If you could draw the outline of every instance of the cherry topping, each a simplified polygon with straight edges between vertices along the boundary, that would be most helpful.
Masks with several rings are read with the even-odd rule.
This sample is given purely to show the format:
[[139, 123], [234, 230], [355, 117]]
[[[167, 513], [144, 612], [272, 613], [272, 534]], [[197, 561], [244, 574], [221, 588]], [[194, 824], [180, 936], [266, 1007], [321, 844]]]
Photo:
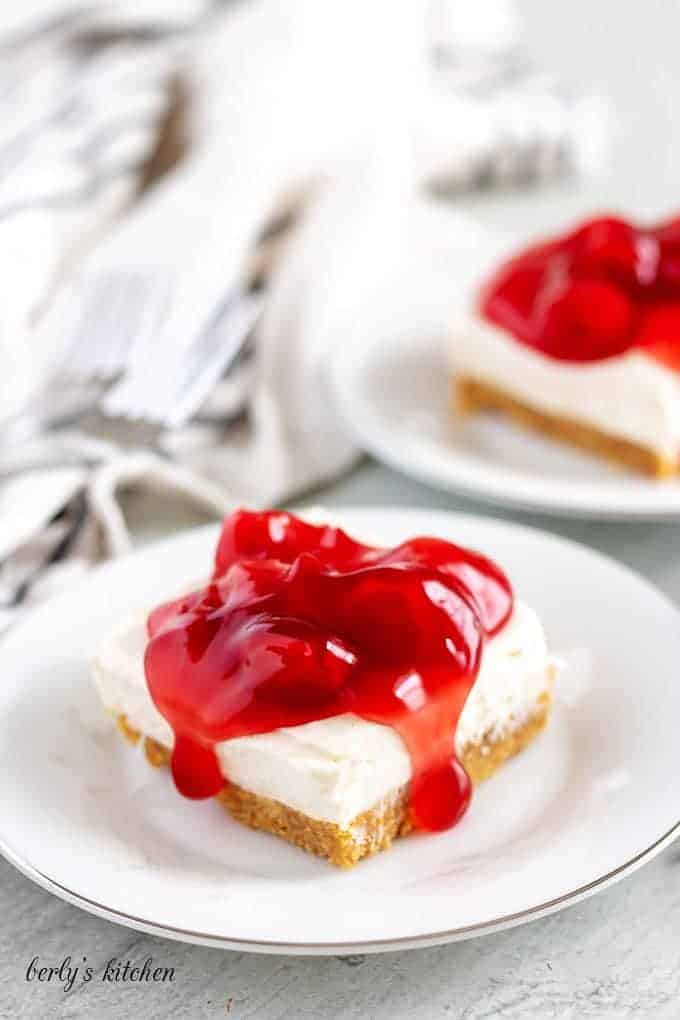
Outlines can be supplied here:
[[680, 372], [680, 344], [677, 340], [680, 335], [680, 303], [660, 304], [652, 306], [645, 311], [642, 317], [638, 338], [638, 346], [652, 357], [674, 370]]
[[551, 356], [559, 358], [563, 337], [569, 336], [571, 359], [581, 361], [593, 361], [624, 352], [628, 349], [630, 338], [635, 322], [635, 310], [633, 304], [623, 291], [605, 280], [587, 279], [572, 279], [546, 309], [543, 331], [537, 339], [536, 347]]
[[362, 545], [337, 528], [317, 527], [283, 512], [253, 513], [239, 511], [225, 520], [218, 546], [214, 579], [203, 589], [158, 608], [149, 616], [145, 669], [151, 697], [176, 734], [171, 771], [179, 791], [191, 798], [212, 797], [224, 784], [214, 749], [221, 741], [302, 724], [348, 712], [393, 727], [401, 736], [412, 760], [411, 810], [415, 824], [424, 829], [447, 829], [463, 815], [470, 798], [470, 781], [453, 753], [457, 722], [478, 673], [484, 640], [504, 626], [512, 611], [513, 596], [508, 580], [498, 567], [478, 554], [439, 539], [418, 537], [391, 550]]
[[641, 235], [629, 223], [614, 217], [603, 217], [591, 221], [576, 231], [571, 238], [571, 275], [577, 277], [610, 279], [618, 282], [628, 289], [643, 281], [645, 262], [641, 257], [640, 245]]
[[486, 318], [514, 335], [519, 341], [554, 359], [577, 362], [599, 361], [637, 349], [677, 370], [680, 357], [674, 350], [680, 346], [679, 319], [671, 310], [680, 307], [680, 218], [656, 226], [640, 227], [612, 215], [590, 220], [568, 234], [541, 245], [534, 245], [502, 265], [481, 292], [480, 311]]

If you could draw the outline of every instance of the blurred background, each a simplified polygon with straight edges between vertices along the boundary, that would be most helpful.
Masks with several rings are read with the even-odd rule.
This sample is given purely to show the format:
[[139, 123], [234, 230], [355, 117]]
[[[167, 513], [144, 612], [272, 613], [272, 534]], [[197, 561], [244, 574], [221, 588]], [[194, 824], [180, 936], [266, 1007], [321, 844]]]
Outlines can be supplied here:
[[3, 7], [0, 17], [0, 358], [0, 603], [10, 621], [17, 609], [62, 585], [100, 558], [122, 552], [131, 544], [123, 497], [132, 490], [149, 518], [175, 504], [212, 517], [239, 503], [278, 503], [324, 492], [324, 485], [354, 469], [361, 456], [351, 424], [336, 411], [328, 377], [333, 358], [387, 316], [406, 317], [437, 278], [437, 322], [460, 300], [471, 255], [498, 237], [517, 244], [586, 213], [612, 209], [643, 218], [671, 212], [675, 204], [680, 140], [674, 120], [680, 11], [669, 3], [549, 5], [533, 0], [383, 0], [242, 0], [217, 4], [194, 0], [86, 3], [41, 0]]

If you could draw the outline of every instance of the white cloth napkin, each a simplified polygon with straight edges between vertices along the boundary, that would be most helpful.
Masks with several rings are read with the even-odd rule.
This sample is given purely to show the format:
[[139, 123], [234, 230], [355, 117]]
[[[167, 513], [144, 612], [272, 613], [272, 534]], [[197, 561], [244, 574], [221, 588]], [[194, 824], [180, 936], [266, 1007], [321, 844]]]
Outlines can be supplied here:
[[[81, 17], [22, 38], [19, 20], [8, 22], [6, 10], [2, 12], [0, 30], [17, 29], [18, 42], [0, 41], [0, 274], [13, 285], [6, 288], [0, 308], [0, 359], [5, 367], [0, 377], [0, 419], [21, 407], [53, 353], [55, 332], [38, 329], [58, 285], [109, 224], [129, 202], [138, 187], [139, 175], [156, 146], [160, 124], [168, 107], [168, 79], [181, 59], [182, 43], [164, 37], [148, 42], [129, 40], [87, 48], [82, 46], [83, 34], [101, 23]], [[27, 26], [40, 12], [21, 6]], [[120, 12], [118, 28], [130, 27]]]
[[350, 467], [358, 456], [356, 448], [334, 405], [328, 376], [335, 350], [350, 345], [372, 291], [397, 257], [405, 240], [404, 221], [408, 206], [408, 196], [391, 194], [380, 171], [373, 168], [373, 183], [371, 170], [335, 180], [314, 201], [271, 283], [269, 300], [256, 342], [255, 370], [247, 422], [223, 434], [218, 426], [195, 425], [163, 437], [163, 446], [174, 458], [223, 485], [225, 489], [246, 503], [275, 504], [335, 477]]
[[[190, 156], [177, 171], [160, 182], [130, 216], [122, 218], [103, 246], [84, 262], [85, 274], [104, 265], [172, 262], [183, 278], [175, 291], [161, 342], [168, 353], [201, 325], [201, 317], [209, 315], [216, 295], [223, 294], [239, 275], [247, 249], [281, 191], [294, 183], [324, 174], [339, 175], [348, 153], [382, 153], [384, 165], [398, 167], [397, 139], [406, 135], [410, 86], [423, 51], [417, 44], [418, 4], [407, 0], [396, 17], [386, 0], [376, 0], [368, 9], [358, 0], [339, 5], [332, 0], [261, 0], [231, 7], [208, 23], [186, 61], [192, 102], [189, 113]], [[16, 225], [16, 243], [32, 254], [29, 292], [21, 308], [4, 312], [15, 324], [22, 321], [26, 334], [40, 298], [44, 298], [44, 278], [52, 275], [41, 266], [63, 258], [64, 240], [54, 236], [53, 221], [31, 213], [44, 236], [42, 245], [26, 240], [25, 225]], [[23, 396], [31, 378], [42, 368], [41, 352], [59, 340], [59, 317], [55, 327], [31, 332], [31, 344], [14, 343], [6, 348], [11, 368], [0, 394], [0, 415]], [[0, 312], [0, 355], [15, 331], [3, 330]], [[0, 221], [0, 260], [13, 257], [10, 246], [4, 244]], [[52, 237], [50, 257], [41, 257]], [[131, 81], [138, 82], [143, 73], [136, 69]]]
[[76, 23], [91, 30], [104, 32], [127, 31], [131, 29], [154, 30], [180, 30], [192, 25], [205, 11], [211, 0], [23, 0], [19, 3], [4, 4], [0, 16], [0, 46], [10, 47], [29, 38], [44, 34], [52, 28]]
[[[130, 544], [119, 502], [120, 491], [132, 487], [151, 496], [162, 487], [168, 498], [188, 499], [216, 516], [239, 503], [279, 503], [341, 473], [358, 455], [333, 406], [326, 373], [335, 348], [349, 342], [377, 274], [393, 259], [403, 241], [401, 218], [413, 185], [408, 158], [409, 103], [423, 50], [416, 42], [421, 21], [417, 0], [406, 0], [397, 14], [388, 0], [376, 0], [368, 7], [358, 0], [339, 5], [329, 0], [262, 0], [230, 9], [211, 25], [193, 59], [192, 149], [189, 161], [164, 180], [126, 217], [84, 267], [85, 272], [100, 260], [181, 257], [186, 263], [161, 340], [161, 347], [200, 325], [207, 297], [224, 291], [240, 276], [254, 236], [281, 192], [310, 179], [315, 182], [303, 218], [270, 285], [267, 310], [257, 338], [248, 420], [236, 429], [199, 426], [161, 437], [161, 446], [175, 464], [149, 451], [87, 450], [87, 437], [69, 437], [78, 473], [35, 472], [30, 484], [16, 477], [5, 485], [15, 489], [0, 517], [11, 524], [22, 518], [21, 503], [35, 502], [30, 533], [22, 532], [0, 561], [0, 602], [10, 603], [20, 568], [31, 580], [21, 606], [73, 578], [73, 562], [83, 565], [124, 550]], [[59, 460], [51, 439], [14, 454], [11, 466], [0, 459], [0, 476], [21, 458]], [[79, 541], [61, 541], [74, 522], [80, 521]], [[192, 274], [197, 260], [208, 260], [209, 274]], [[81, 522], [79, 493], [86, 493], [86, 522]], [[18, 611], [9, 604], [8, 620]]]
[[49, 466], [7, 477], [0, 488], [0, 634], [28, 608], [78, 580], [95, 562], [130, 551], [130, 539], [121, 503], [124, 496], [188, 506], [209, 520], [223, 515], [233, 506], [222, 490], [197, 476], [144, 450], [123, 455], [109, 444], [90, 440], [80, 435], [65, 435], [51, 440], [42, 440], [14, 458], [15, 467], [36, 458]]

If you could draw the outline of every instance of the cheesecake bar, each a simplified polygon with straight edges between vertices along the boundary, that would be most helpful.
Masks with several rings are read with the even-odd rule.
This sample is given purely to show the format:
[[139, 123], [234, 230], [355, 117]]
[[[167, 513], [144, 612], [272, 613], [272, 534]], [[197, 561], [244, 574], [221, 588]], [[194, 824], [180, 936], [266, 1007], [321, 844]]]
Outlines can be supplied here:
[[[420, 790], [431, 763], [422, 760], [423, 741], [396, 715], [384, 714], [391, 722], [376, 721], [383, 710], [376, 695], [381, 679], [369, 673], [356, 682], [370, 700], [344, 700], [362, 651], [359, 630], [352, 632], [350, 603], [332, 609], [334, 642], [343, 645], [341, 681], [332, 683], [332, 705], [315, 690], [309, 702], [309, 679], [302, 688], [298, 677], [283, 692], [285, 722], [301, 715], [308, 720], [297, 725], [273, 725], [281, 711], [281, 679], [277, 673], [274, 703], [257, 687], [251, 707], [239, 705], [242, 720], [262, 696], [260, 713], [239, 724], [241, 735], [220, 739], [216, 729], [209, 730], [221, 781], [213, 793], [239, 822], [276, 835], [339, 866], [351, 867], [364, 857], [388, 848], [395, 838], [417, 828], [446, 828], [458, 818], [438, 802], [451, 794], [446, 785], [434, 784], [435, 802], [428, 814], [414, 815], [414, 782]], [[501, 605], [497, 589], [481, 590], [473, 576], [471, 584], [485, 608], [470, 611], [470, 626], [477, 612], [494, 632], [476, 646], [473, 678], [457, 693], [457, 668], [440, 677], [437, 697], [445, 709], [449, 696], [454, 726], [443, 755], [453, 758], [473, 785], [487, 778], [540, 732], [547, 720], [555, 668], [539, 618], [533, 609], [517, 598]], [[179, 627], [185, 627], [190, 600], [151, 624], [151, 639], [145, 613], [127, 623], [106, 642], [94, 661], [94, 679], [103, 704], [130, 742], [142, 742], [147, 760], [154, 766], [170, 764], [178, 739], [186, 739], [154, 683], [153, 642], [171, 646]], [[351, 560], [347, 574], [336, 564], [329, 576], [309, 554], [302, 592], [312, 591], [320, 578], [322, 587], [350, 578], [362, 622], [372, 612], [366, 598], [379, 599], [379, 592], [364, 587], [389, 584], [381, 595], [390, 599], [393, 614], [400, 616], [392, 579], [415, 581], [419, 598], [428, 584], [437, 615], [447, 618], [443, 606], [449, 591], [463, 591], [457, 583], [439, 589], [435, 576], [445, 577], [450, 564], [440, 565], [441, 574], [421, 573], [422, 548], [418, 546], [414, 571], [397, 550], [398, 565], [376, 566], [369, 552], [361, 569]], [[290, 515], [281, 515], [269, 526], [282, 547], [277, 554], [292, 562], [285, 570], [270, 565], [280, 560], [262, 559], [249, 579], [274, 576], [294, 585], [301, 569], [298, 553], [284, 547]], [[414, 681], [418, 667], [417, 637], [408, 636], [408, 647], [415, 647], [411, 672], [398, 671], [412, 723], [424, 709], [439, 712], [439, 701], [420, 707], [416, 698], [426, 696]], [[257, 603], [258, 615], [247, 619], [246, 673], [233, 674], [240, 691], [262, 653], [262, 645], [252, 642], [252, 626], [258, 626], [268, 595]], [[233, 567], [235, 528], [227, 523], [220, 548], [233, 565], [226, 575], [222, 599], [233, 599], [244, 561]], [[212, 595], [211, 609], [199, 619], [201, 626], [223, 612], [224, 601]], [[183, 685], [194, 683], [195, 664], [177, 661]], [[240, 604], [229, 615], [224, 641], [232, 637]], [[278, 622], [275, 631], [268, 630], [267, 653], [283, 631]], [[222, 636], [215, 631], [208, 645], [212, 656]], [[390, 669], [396, 657], [386, 644], [384, 658]], [[286, 617], [286, 639], [298, 627]], [[431, 668], [427, 647], [422, 673]], [[309, 609], [316, 623], [326, 615]], [[247, 556], [257, 553], [250, 542]], [[443, 714], [435, 727], [441, 733]]]
[[[410, 830], [408, 810], [409, 758], [400, 738], [390, 728], [347, 714], [269, 733], [225, 741], [217, 748], [220, 765], [230, 784], [219, 795], [221, 801], [240, 822], [278, 835], [343, 867], [351, 866], [361, 858], [388, 847], [394, 838]], [[488, 778], [509, 758], [526, 746], [546, 724], [555, 669], [538, 616], [530, 607], [518, 601], [508, 624], [485, 648], [480, 672], [461, 716], [456, 736], [456, 752], [474, 784]], [[142, 738], [147, 759], [153, 765], [168, 764], [174, 733], [151, 699], [144, 674], [145, 624], [144, 617], [131, 622], [105, 644], [94, 662], [94, 676], [103, 705], [115, 717], [123, 734], [134, 742]]]
[[454, 400], [457, 413], [497, 412], [512, 422], [638, 472], [660, 478], [676, 475], [680, 469], [680, 271], [680, 220], [645, 229], [612, 217], [600, 217], [564, 235], [533, 246], [505, 261], [480, 288], [473, 309], [453, 323], [448, 352], [454, 380]]

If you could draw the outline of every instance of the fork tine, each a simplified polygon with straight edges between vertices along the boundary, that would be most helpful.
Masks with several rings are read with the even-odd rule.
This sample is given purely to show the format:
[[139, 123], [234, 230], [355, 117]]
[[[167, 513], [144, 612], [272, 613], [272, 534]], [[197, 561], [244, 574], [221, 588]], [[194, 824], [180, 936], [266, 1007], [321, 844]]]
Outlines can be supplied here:
[[149, 317], [137, 334], [125, 370], [118, 381], [110, 388], [100, 403], [101, 410], [107, 415], [127, 417], [134, 419], [141, 417], [138, 410], [148, 398], [149, 385], [156, 386], [158, 374], [158, 359], [157, 355], [160, 336], [157, 327], [162, 318], [160, 314], [154, 319]]
[[79, 379], [95, 378], [110, 379], [121, 371], [148, 334], [156, 328], [168, 286], [167, 274], [154, 270], [103, 271], [90, 277], [85, 286], [77, 319], [72, 330], [65, 373]]
[[64, 324], [58, 319], [65, 336], [58, 363], [53, 364], [32, 403], [3, 420], [3, 445], [36, 435], [78, 418], [99, 406], [114, 378], [124, 370], [135, 347], [146, 352], [149, 339], [158, 336], [158, 326], [167, 307], [167, 297], [171, 279], [166, 271], [155, 267], [138, 271], [103, 269], [88, 274], [70, 311], [70, 321]]
[[95, 315], [96, 304], [92, 299], [91, 291], [89, 287], [82, 296], [77, 312], [77, 316], [71, 326], [70, 335], [65, 348], [67, 355], [67, 361], [64, 367], [65, 374], [69, 374], [75, 378], [85, 378], [92, 375], [95, 356], [95, 347], [101, 337], [101, 332], [97, 332], [97, 319]]
[[160, 423], [172, 427], [179, 427], [190, 419], [228, 368], [232, 365], [254, 327], [261, 313], [263, 300], [260, 296], [251, 294], [242, 296], [235, 305], [227, 310], [224, 319], [220, 317], [212, 326], [206, 337], [200, 337], [184, 359], [182, 372], [177, 375], [175, 389], [169, 395], [160, 413]]
[[140, 290], [139, 282], [133, 274], [118, 277], [116, 288], [102, 296], [101, 303], [107, 310], [101, 325], [102, 337], [106, 341], [99, 344], [95, 370], [104, 377], [111, 377], [117, 374], [124, 366], [129, 355], [143, 315], [142, 306], [145, 300], [145, 294]]
[[174, 273], [169, 268], [155, 271], [147, 279], [147, 300], [140, 305], [139, 327], [136, 331], [129, 353], [128, 363], [131, 368], [135, 365], [139, 357], [145, 357], [149, 345], [161, 326], [169, 306], [170, 297], [174, 283]]
[[260, 313], [263, 300], [261, 295], [230, 291], [218, 305], [205, 328], [187, 345], [175, 349], [172, 356], [158, 360], [158, 344], [163, 338], [158, 335], [152, 336], [122, 377], [104, 396], [101, 406], [105, 413], [177, 428], [190, 419], [213, 387], [239, 354]]
[[82, 298], [79, 315], [72, 332], [68, 363], [65, 367], [68, 374], [78, 378], [105, 377], [115, 365], [114, 354], [118, 354], [117, 334], [113, 327], [117, 321], [121, 326], [119, 312], [122, 308], [121, 300], [123, 289], [118, 279], [106, 281], [96, 277], [87, 282]]
[[102, 327], [106, 341], [98, 345], [98, 356], [96, 367], [97, 373], [107, 378], [119, 372], [127, 354], [134, 334], [135, 321], [139, 316], [139, 296], [136, 292], [134, 277], [119, 277], [115, 290], [109, 296], [106, 292], [100, 296], [107, 312]]
[[175, 371], [174, 366], [178, 359], [176, 352], [167, 353], [159, 360], [158, 353], [164, 339], [160, 333], [150, 335], [147, 343], [144, 347], [143, 354], [114, 389], [105, 403], [107, 409], [112, 405], [116, 406], [116, 414], [136, 420], [143, 419], [156, 422], [155, 406], [164, 400], [163, 395], [167, 389], [168, 381]]
[[106, 314], [102, 328], [107, 341], [99, 347], [100, 354], [97, 362], [97, 370], [107, 378], [116, 374], [123, 368], [132, 349], [133, 344], [144, 321], [144, 312], [151, 288], [146, 281], [146, 277], [138, 273], [127, 272], [117, 277], [115, 290], [109, 295], [105, 293], [100, 296], [101, 305], [106, 308]]

